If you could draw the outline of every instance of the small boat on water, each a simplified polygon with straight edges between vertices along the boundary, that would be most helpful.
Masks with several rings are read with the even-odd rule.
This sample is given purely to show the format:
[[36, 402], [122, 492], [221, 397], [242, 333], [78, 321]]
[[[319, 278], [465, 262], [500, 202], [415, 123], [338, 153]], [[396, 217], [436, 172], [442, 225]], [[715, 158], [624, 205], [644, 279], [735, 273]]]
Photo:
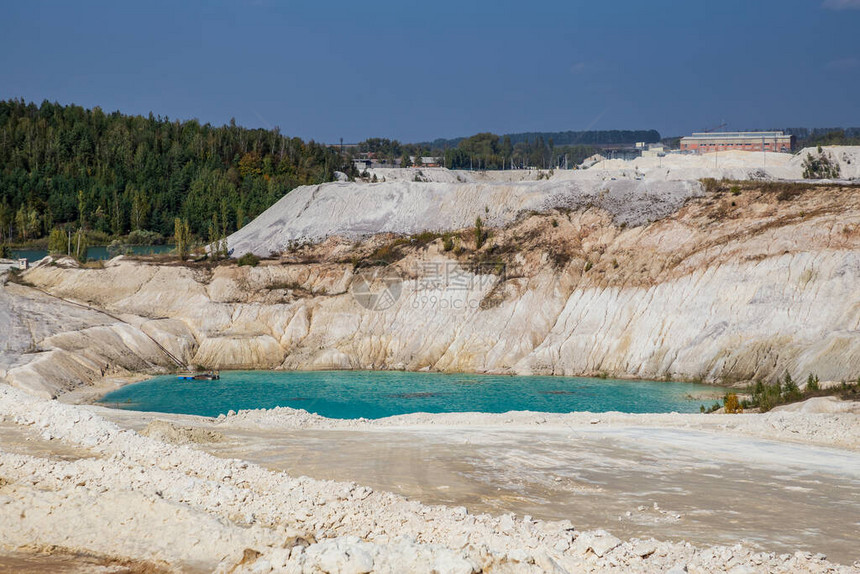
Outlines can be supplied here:
[[178, 378], [182, 380], [220, 380], [220, 372], [218, 370], [195, 374], [189, 374], [179, 375]]

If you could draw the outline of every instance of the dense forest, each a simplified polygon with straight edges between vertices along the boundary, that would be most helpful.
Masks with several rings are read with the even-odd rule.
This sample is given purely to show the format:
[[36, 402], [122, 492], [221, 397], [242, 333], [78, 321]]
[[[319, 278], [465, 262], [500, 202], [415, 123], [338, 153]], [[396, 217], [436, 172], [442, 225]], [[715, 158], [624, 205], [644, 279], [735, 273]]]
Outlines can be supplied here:
[[215, 127], [195, 121], [171, 121], [168, 117], [132, 116], [46, 102], [39, 105], [18, 100], [0, 101], [0, 240], [26, 241], [47, 236], [55, 227], [70, 231], [82, 228], [102, 237], [123, 236], [134, 230], [148, 230], [169, 238], [175, 232], [175, 218], [187, 220], [191, 233], [202, 238], [230, 233], [260, 213], [297, 185], [332, 181], [335, 170], [345, 170], [349, 163], [333, 148], [280, 135], [279, 130], [247, 129], [234, 125]]

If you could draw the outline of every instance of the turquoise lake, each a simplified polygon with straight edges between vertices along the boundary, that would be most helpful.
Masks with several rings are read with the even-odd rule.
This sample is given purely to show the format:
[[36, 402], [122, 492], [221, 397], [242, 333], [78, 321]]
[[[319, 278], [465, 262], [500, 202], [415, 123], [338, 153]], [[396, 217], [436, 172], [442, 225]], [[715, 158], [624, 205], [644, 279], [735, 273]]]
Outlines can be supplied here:
[[[174, 245], [135, 245], [128, 246], [133, 255], [144, 255], [168, 253], [174, 249]], [[12, 249], [12, 258], [24, 258], [31, 262], [37, 261], [48, 255], [48, 251], [41, 249]], [[93, 260], [106, 260], [111, 258], [106, 246], [90, 246], [87, 251], [87, 258]]]
[[616, 411], [631, 413], [698, 412], [700, 405], [710, 405], [726, 391], [718, 387], [685, 383], [540, 376], [510, 376], [426, 373], [391, 371], [223, 371], [220, 381], [184, 381], [174, 375], [158, 377], [123, 387], [103, 397], [100, 402], [106, 406], [133, 410], [215, 416], [233, 410], [284, 407], [301, 409], [330, 418], [351, 419], [362, 417], [372, 419], [408, 413], [480, 412], [497, 413], [512, 411], [566, 412], [583, 411], [599, 412]]

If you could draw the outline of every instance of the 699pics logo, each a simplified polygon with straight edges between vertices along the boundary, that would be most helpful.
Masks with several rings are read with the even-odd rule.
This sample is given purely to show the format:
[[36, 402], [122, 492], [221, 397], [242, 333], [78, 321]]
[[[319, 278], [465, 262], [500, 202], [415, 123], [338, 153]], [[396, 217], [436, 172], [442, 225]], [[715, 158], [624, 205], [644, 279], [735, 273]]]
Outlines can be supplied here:
[[353, 278], [351, 289], [351, 294], [357, 303], [369, 310], [378, 311], [383, 311], [392, 307], [401, 296], [403, 289], [403, 278], [395, 268], [390, 266], [365, 268], [358, 271]]

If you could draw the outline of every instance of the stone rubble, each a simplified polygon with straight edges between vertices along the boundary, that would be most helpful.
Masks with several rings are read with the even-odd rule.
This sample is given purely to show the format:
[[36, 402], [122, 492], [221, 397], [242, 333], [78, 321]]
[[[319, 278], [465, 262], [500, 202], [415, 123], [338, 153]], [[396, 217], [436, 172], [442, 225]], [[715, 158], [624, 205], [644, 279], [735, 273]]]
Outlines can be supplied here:
[[[675, 413], [635, 414], [615, 412], [600, 413], [600, 424], [607, 426], [617, 425], [691, 429], [841, 448], [855, 451], [860, 449], [860, 416], [845, 409], [834, 409], [829, 399], [823, 412], [815, 412], [814, 405], [823, 403], [816, 398], [800, 403], [792, 410], [775, 410], [764, 414], [754, 413], [736, 415], [716, 414], [707, 415]], [[366, 429], [403, 426], [437, 428], [467, 428], [471, 426], [487, 426], [565, 428], [585, 427], [594, 424], [594, 414], [587, 412], [561, 413], [510, 412], [506, 413], [441, 413], [437, 414], [417, 413], [395, 416], [377, 420], [357, 419], [330, 419], [301, 410], [284, 407], [278, 407], [271, 409], [240, 410], [237, 414], [220, 415], [214, 421], [216, 427], [259, 429]], [[802, 406], [811, 402], [813, 406]]]
[[[744, 546], [696, 548], [688, 544], [643, 540], [622, 541], [605, 531], [580, 532], [571, 521], [543, 522], [528, 517], [472, 515], [462, 508], [430, 506], [349, 483], [320, 481], [269, 471], [239, 460], [218, 459], [186, 445], [171, 445], [116, 426], [85, 407], [41, 399], [0, 384], [0, 415], [3, 421], [36, 429], [44, 439], [87, 448], [97, 456], [66, 461], [0, 451], [0, 547], [9, 550], [33, 544], [166, 563], [179, 570], [195, 568], [224, 573], [423, 572], [462, 574], [477, 572], [664, 572], [674, 570], [690, 572], [858, 572], [856, 567], [832, 564], [823, 556], [800, 552], [787, 556], [758, 552]], [[220, 419], [247, 418], [247, 412]]]

